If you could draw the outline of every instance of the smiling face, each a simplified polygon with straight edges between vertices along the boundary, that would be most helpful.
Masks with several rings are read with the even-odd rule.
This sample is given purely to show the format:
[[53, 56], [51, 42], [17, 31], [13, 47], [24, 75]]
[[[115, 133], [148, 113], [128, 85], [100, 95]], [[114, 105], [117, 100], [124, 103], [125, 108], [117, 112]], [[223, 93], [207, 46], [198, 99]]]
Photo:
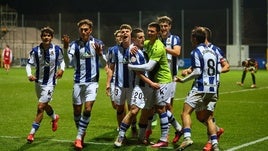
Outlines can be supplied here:
[[88, 41], [90, 35], [92, 31], [91, 27], [87, 24], [84, 24], [79, 27], [79, 31], [80, 37], [81, 37], [83, 41]]
[[85, 42], [89, 40], [91, 33], [92, 33], [93, 23], [91, 20], [87, 19], [83, 19], [81, 20], [77, 23], [77, 24], [81, 40]]
[[121, 32], [118, 32], [115, 36], [115, 40], [116, 44], [120, 44], [122, 41]]
[[147, 31], [147, 36], [150, 41], [150, 43], [154, 43], [158, 38], [160, 31], [160, 27], [158, 23], [156, 22], [152, 22], [148, 24]]
[[145, 37], [144, 32], [139, 32], [138, 34], [137, 32], [135, 37], [132, 37], [132, 41], [134, 44], [136, 46], [140, 49], [142, 49], [144, 45]]
[[171, 24], [170, 24], [167, 22], [163, 22], [159, 23], [161, 31], [160, 29], [160, 33], [162, 38], [166, 38], [167, 37], [169, 33], [171, 28]]
[[154, 41], [158, 38], [158, 34], [159, 34], [156, 28], [157, 27], [149, 26], [147, 29], [147, 36], [150, 41]]
[[160, 31], [161, 37], [165, 39], [166, 38], [167, 38], [170, 32], [172, 24], [172, 19], [170, 17], [166, 16], [159, 16], [161, 17], [157, 17], [157, 22], [159, 23], [160, 27]]
[[79, 29], [79, 33], [82, 40], [83, 41], [88, 41], [90, 36], [92, 32], [92, 28], [87, 24], [83, 24], [81, 25], [80, 25]]
[[51, 33], [47, 32], [43, 32], [41, 35], [42, 44], [44, 48], [48, 48], [53, 38], [53, 35]]
[[121, 37], [122, 45], [124, 48], [128, 48], [131, 43], [131, 30], [127, 28], [122, 28], [121, 31]]

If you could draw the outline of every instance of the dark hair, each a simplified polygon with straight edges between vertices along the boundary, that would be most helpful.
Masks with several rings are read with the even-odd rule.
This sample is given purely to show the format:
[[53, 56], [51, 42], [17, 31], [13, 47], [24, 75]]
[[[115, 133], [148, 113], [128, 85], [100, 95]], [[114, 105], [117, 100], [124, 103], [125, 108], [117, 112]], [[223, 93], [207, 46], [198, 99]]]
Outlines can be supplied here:
[[159, 23], [155, 22], [150, 22], [152, 23], [149, 23], [148, 27], [155, 27], [157, 32], [161, 31], [160, 30], [160, 26]]
[[247, 65], [247, 61], [242, 61], [242, 66], [246, 67], [245, 66]]
[[197, 44], [204, 43], [206, 38], [206, 33], [204, 28], [199, 26], [197, 27], [195, 27], [192, 31], [191, 36], [196, 39]]
[[53, 38], [54, 32], [54, 31], [51, 27], [47, 26], [46, 26], [42, 28], [41, 29], [41, 35], [42, 37], [44, 33], [49, 33]]
[[209, 42], [211, 42], [212, 37], [212, 33], [210, 29], [208, 27], [204, 27], [206, 33], [206, 37]]
[[145, 32], [140, 28], [134, 28], [132, 32], [131, 33], [131, 37], [136, 38], [137, 37], [137, 33]]

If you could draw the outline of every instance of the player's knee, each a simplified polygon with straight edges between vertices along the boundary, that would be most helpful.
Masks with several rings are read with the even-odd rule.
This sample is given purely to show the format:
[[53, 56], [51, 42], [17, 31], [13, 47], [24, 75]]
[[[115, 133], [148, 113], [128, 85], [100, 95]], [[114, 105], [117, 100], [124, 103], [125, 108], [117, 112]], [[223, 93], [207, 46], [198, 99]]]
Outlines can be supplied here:
[[88, 117], [92, 116], [91, 115], [91, 111], [84, 111], [83, 114], [83, 116]]
[[43, 113], [45, 109], [46, 106], [44, 104], [40, 103], [39, 102], [37, 109], [37, 113]]
[[136, 116], [138, 112], [134, 110], [132, 110], [130, 111], [132, 116]]
[[171, 104], [168, 103], [166, 106], [166, 109], [170, 111], [172, 111], [172, 107]]
[[208, 117], [208, 115], [206, 111], [198, 111], [197, 113], [196, 111], [196, 115], [197, 121], [198, 119], [201, 123], [205, 123], [207, 121]]
[[124, 110], [117, 110], [117, 115], [122, 115], [124, 112]]
[[38, 115], [39, 113], [43, 113], [44, 111], [44, 109], [42, 108], [38, 108], [37, 111]]

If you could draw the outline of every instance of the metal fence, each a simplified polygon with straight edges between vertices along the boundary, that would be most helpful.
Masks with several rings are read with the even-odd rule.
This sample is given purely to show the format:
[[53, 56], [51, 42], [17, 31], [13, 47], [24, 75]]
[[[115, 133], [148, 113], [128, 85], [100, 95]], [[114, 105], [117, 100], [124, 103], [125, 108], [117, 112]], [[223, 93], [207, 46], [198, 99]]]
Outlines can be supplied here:
[[[60, 37], [64, 34], [68, 34], [73, 41], [79, 37], [76, 23], [81, 19], [87, 18], [92, 20], [94, 24], [93, 31], [94, 36], [104, 41], [106, 48], [115, 44], [114, 43], [113, 32], [120, 27], [121, 24], [125, 23], [129, 24], [133, 27], [141, 27], [146, 31], [148, 23], [155, 20], [158, 16], [167, 15], [173, 19], [172, 28], [172, 33], [179, 35], [182, 39], [182, 48], [181, 59], [189, 58], [192, 48], [190, 40], [190, 35], [191, 29], [195, 26], [207, 26], [213, 31], [213, 43], [219, 46], [226, 52], [226, 45], [232, 44], [233, 39], [232, 22], [232, 12], [228, 9], [210, 10], [178, 10], [156, 11], [106, 12], [83, 12], [78, 14], [66, 13], [36, 15], [34, 14], [18, 14], [18, 27], [13, 27], [15, 28], [10, 35], [14, 36], [2, 37], [0, 45], [3, 48], [8, 43], [14, 52], [15, 59], [20, 60], [20, 58], [27, 58], [29, 50], [34, 46], [40, 43], [39, 29], [44, 26], [50, 26], [55, 30], [54, 43], [61, 44]], [[249, 52], [250, 57], [256, 57], [263, 59], [266, 59], [266, 49], [267, 45], [266, 30], [266, 9], [247, 9], [242, 11], [244, 12], [242, 32], [242, 44], [249, 45]], [[258, 52], [256, 56], [254, 52]]]

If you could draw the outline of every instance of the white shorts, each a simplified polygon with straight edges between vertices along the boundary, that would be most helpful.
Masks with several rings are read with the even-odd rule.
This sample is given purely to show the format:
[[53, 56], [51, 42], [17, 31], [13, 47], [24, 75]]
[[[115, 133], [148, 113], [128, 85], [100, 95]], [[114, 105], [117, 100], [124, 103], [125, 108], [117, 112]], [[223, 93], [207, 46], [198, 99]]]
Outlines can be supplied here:
[[126, 100], [128, 104], [130, 104], [130, 100], [132, 95], [132, 92], [133, 88], [123, 88], [116, 86], [115, 85], [114, 94], [114, 101], [117, 105], [121, 105], [125, 104]]
[[39, 102], [46, 103], [51, 101], [52, 99], [53, 94], [54, 90], [54, 88], [55, 86], [40, 85], [39, 83], [35, 83], [35, 88], [37, 97]]
[[153, 89], [150, 87], [149, 86], [141, 87], [137, 85], [136, 85], [133, 90], [132, 93], [131, 101], [131, 105], [135, 105], [139, 108], [141, 109], [145, 108], [149, 109], [153, 107]]
[[177, 82], [171, 82], [171, 86], [170, 97], [173, 98], [175, 97], [176, 88]]
[[206, 110], [214, 112], [214, 111], [218, 97], [217, 99], [217, 93], [201, 93], [194, 90], [191, 90], [188, 95], [185, 101], [185, 102], [197, 111], [201, 111]]
[[164, 106], [168, 103], [170, 103], [170, 94], [172, 87], [172, 83], [168, 83], [166, 84], [160, 84], [160, 88], [154, 91], [155, 95], [156, 102], [155, 103], [155, 104], [160, 106]]
[[84, 103], [84, 102], [91, 101], [95, 101], [97, 94], [98, 86], [99, 86], [97, 82], [91, 82], [87, 83], [79, 84], [81, 83], [75, 83], [73, 87], [73, 104], [78, 105], [80, 105]]
[[114, 101], [115, 99], [114, 93], [115, 89], [115, 85], [113, 81], [111, 84], [110, 82], [110, 97], [111, 101]]

